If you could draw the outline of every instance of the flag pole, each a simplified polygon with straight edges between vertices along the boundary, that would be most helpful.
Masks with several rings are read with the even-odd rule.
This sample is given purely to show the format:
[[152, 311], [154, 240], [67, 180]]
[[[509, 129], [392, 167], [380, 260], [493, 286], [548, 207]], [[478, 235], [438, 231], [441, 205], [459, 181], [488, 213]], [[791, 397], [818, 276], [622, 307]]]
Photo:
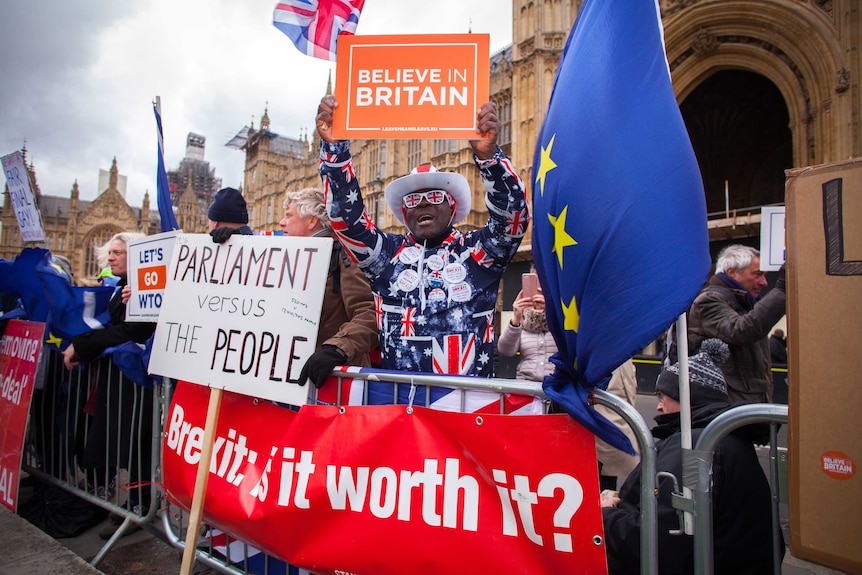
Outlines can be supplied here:
[[160, 231], [165, 232], [179, 229], [179, 225], [174, 214], [170, 195], [170, 191], [164, 161], [164, 143], [161, 114], [160, 101], [160, 96], [155, 96], [152, 104], [157, 126], [158, 149], [157, 164], [157, 203], [160, 219]]
[[[692, 450], [691, 410], [689, 376], [689, 357], [687, 333], [687, 318], [684, 311], [677, 319], [676, 328], [679, 371], [679, 386], [681, 429], [681, 445], [683, 453]], [[684, 511], [684, 529], [686, 534], [693, 535], [694, 531], [693, 517], [691, 512]], [[685, 485], [685, 480], [683, 480], [683, 496], [690, 501], [692, 497], [691, 489]]]

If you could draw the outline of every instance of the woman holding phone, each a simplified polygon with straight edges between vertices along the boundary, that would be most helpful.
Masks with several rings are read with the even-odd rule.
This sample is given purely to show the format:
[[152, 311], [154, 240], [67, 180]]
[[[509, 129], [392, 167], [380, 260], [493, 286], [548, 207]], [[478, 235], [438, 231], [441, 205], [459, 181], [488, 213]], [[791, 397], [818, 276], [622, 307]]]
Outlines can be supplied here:
[[520, 352], [520, 361], [517, 368], [517, 378], [534, 381], [542, 381], [544, 376], [553, 372], [554, 367], [548, 358], [557, 351], [557, 347], [547, 325], [545, 313], [545, 301], [538, 283], [538, 276], [534, 273], [522, 275], [522, 289], [518, 294], [513, 305], [513, 317], [503, 330], [498, 342], [498, 350], [503, 356], [511, 357]]

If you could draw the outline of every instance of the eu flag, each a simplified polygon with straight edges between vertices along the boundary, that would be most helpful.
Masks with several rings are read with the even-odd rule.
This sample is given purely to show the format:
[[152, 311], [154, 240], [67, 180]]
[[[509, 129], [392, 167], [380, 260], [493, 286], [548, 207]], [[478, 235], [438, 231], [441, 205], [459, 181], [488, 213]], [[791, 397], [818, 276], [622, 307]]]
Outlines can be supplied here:
[[0, 291], [17, 295], [21, 300], [28, 319], [35, 321], [46, 322], [46, 334], [47, 342], [63, 349], [72, 337], [95, 329], [102, 329], [110, 323], [110, 316], [107, 307], [115, 289], [104, 287], [74, 287], [63, 269], [54, 263], [49, 250], [42, 248], [26, 248], [12, 261], [0, 260]]
[[58, 347], [64, 348], [71, 338], [89, 331], [103, 329], [110, 324], [110, 314], [108, 310], [108, 304], [114, 293], [114, 288], [100, 286], [92, 287], [72, 286], [67, 277], [50, 264], [50, 252], [47, 252], [47, 258], [37, 264], [34, 271], [42, 286], [42, 295], [50, 307], [46, 328], [50, 344], [62, 340]]
[[43, 322], [47, 320], [50, 309], [48, 302], [44, 297], [41, 283], [35, 272], [37, 265], [50, 265], [50, 252], [41, 248], [26, 248], [11, 261], [0, 259], [0, 291], [16, 296], [20, 299], [26, 313], [26, 318], [32, 321]]
[[588, 406], [592, 387], [606, 388], [612, 370], [640, 351], [662, 333], [696, 296], [710, 269], [705, 199], [700, 173], [673, 90], [664, 47], [660, 12], [657, 0], [586, 0], [582, 5], [560, 62], [548, 109], [534, 155], [534, 222], [532, 251], [546, 300], [548, 323], [560, 351], [553, 359], [557, 370], [542, 383], [547, 395], [597, 436], [620, 449], [631, 452], [628, 440], [612, 425]]

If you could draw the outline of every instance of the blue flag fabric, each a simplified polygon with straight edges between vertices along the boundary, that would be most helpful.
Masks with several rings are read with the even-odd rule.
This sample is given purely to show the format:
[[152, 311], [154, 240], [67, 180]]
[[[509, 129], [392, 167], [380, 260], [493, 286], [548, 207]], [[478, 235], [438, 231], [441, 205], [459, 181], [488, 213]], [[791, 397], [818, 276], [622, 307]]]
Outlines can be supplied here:
[[[16, 295], [21, 299], [24, 309], [11, 311], [0, 318], [0, 320], [21, 317], [46, 323], [45, 337], [48, 344], [62, 350], [68, 346], [72, 337], [94, 330], [103, 329], [111, 324], [108, 305], [116, 290], [114, 287], [83, 287], [73, 286], [63, 269], [54, 262], [49, 250], [42, 248], [26, 248], [12, 261], [0, 260], [0, 291]], [[111, 356], [114, 363], [129, 379], [139, 385], [150, 388], [159, 378], [150, 375], [147, 371], [152, 343], [151, 337], [144, 345], [128, 342], [105, 350], [101, 357]]]
[[110, 357], [115, 365], [129, 380], [142, 387], [152, 389], [155, 383], [161, 381], [161, 376], [151, 375], [148, 371], [148, 365], [151, 353], [153, 337], [152, 336], [143, 344], [139, 344], [133, 341], [129, 341], [113, 347], [107, 348], [99, 357]]
[[35, 272], [37, 265], [45, 265], [46, 258], [50, 259], [50, 254], [47, 250], [39, 248], [26, 248], [12, 260], [0, 260], [0, 291], [17, 296], [23, 305], [27, 318], [31, 321], [44, 322], [48, 319], [49, 307], [48, 301], [43, 296], [41, 283]]
[[0, 291], [16, 294], [21, 299], [28, 319], [46, 323], [46, 341], [61, 349], [65, 348], [72, 337], [94, 329], [102, 329], [110, 323], [110, 316], [107, 307], [115, 288], [105, 287], [80, 287], [72, 286], [68, 277], [53, 261], [49, 250], [42, 248], [26, 248], [12, 261], [0, 260]]
[[160, 232], [166, 232], [180, 229], [174, 213], [171, 200], [170, 191], [165, 169], [164, 158], [164, 150], [162, 124], [158, 99], [152, 103], [157, 126], [158, 146], [157, 173], [157, 202], [160, 219]]
[[49, 334], [49, 343], [56, 343], [58, 339], [63, 341], [57, 346], [64, 349], [71, 338], [89, 331], [103, 329], [110, 324], [110, 314], [108, 310], [108, 304], [115, 291], [113, 287], [82, 287], [72, 286], [66, 277], [59, 273], [51, 266], [46, 266], [39, 264], [35, 271], [42, 285], [43, 297], [48, 301], [50, 309], [46, 327], [46, 334]]
[[542, 383], [547, 395], [598, 437], [631, 454], [632, 448], [623, 434], [588, 405], [592, 388], [606, 389], [611, 371], [652, 342], [688, 307], [707, 277], [710, 267], [705, 199], [700, 172], [673, 90], [664, 48], [661, 19], [657, 0], [586, 0], [582, 5], [562, 57], [534, 157], [534, 225], [532, 243], [533, 256], [546, 300], [548, 323], [560, 351], [553, 359], [557, 370]]

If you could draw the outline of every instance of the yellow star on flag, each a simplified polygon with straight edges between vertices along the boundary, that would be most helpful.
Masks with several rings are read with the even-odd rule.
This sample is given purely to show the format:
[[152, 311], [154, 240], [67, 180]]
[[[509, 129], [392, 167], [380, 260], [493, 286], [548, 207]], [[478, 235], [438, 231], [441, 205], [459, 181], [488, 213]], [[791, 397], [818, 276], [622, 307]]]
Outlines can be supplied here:
[[547, 148], [543, 147], [541, 153], [540, 163], [536, 179], [536, 182], [540, 184], [539, 188], [542, 195], [544, 194], [544, 185], [546, 176], [549, 171], [557, 167], [557, 166], [550, 156], [556, 135], [552, 136]]
[[565, 302], [561, 302], [564, 319], [564, 329], [567, 331], [572, 331], [577, 332], [579, 327], [579, 313], [575, 297], [573, 295], [570, 305], [566, 306]]
[[567, 215], [567, 210], [568, 206], [565, 206], [558, 217], [554, 217], [549, 212], [548, 217], [554, 229], [554, 241], [551, 253], [556, 252], [558, 257], [560, 268], [563, 269], [563, 248], [573, 245], [577, 245], [578, 242], [567, 233], [565, 229], [565, 223]]
[[49, 333], [48, 336], [45, 341], [46, 343], [54, 345], [58, 347], [59, 348], [62, 343], [62, 339], [56, 336], [55, 337], [53, 333]]

